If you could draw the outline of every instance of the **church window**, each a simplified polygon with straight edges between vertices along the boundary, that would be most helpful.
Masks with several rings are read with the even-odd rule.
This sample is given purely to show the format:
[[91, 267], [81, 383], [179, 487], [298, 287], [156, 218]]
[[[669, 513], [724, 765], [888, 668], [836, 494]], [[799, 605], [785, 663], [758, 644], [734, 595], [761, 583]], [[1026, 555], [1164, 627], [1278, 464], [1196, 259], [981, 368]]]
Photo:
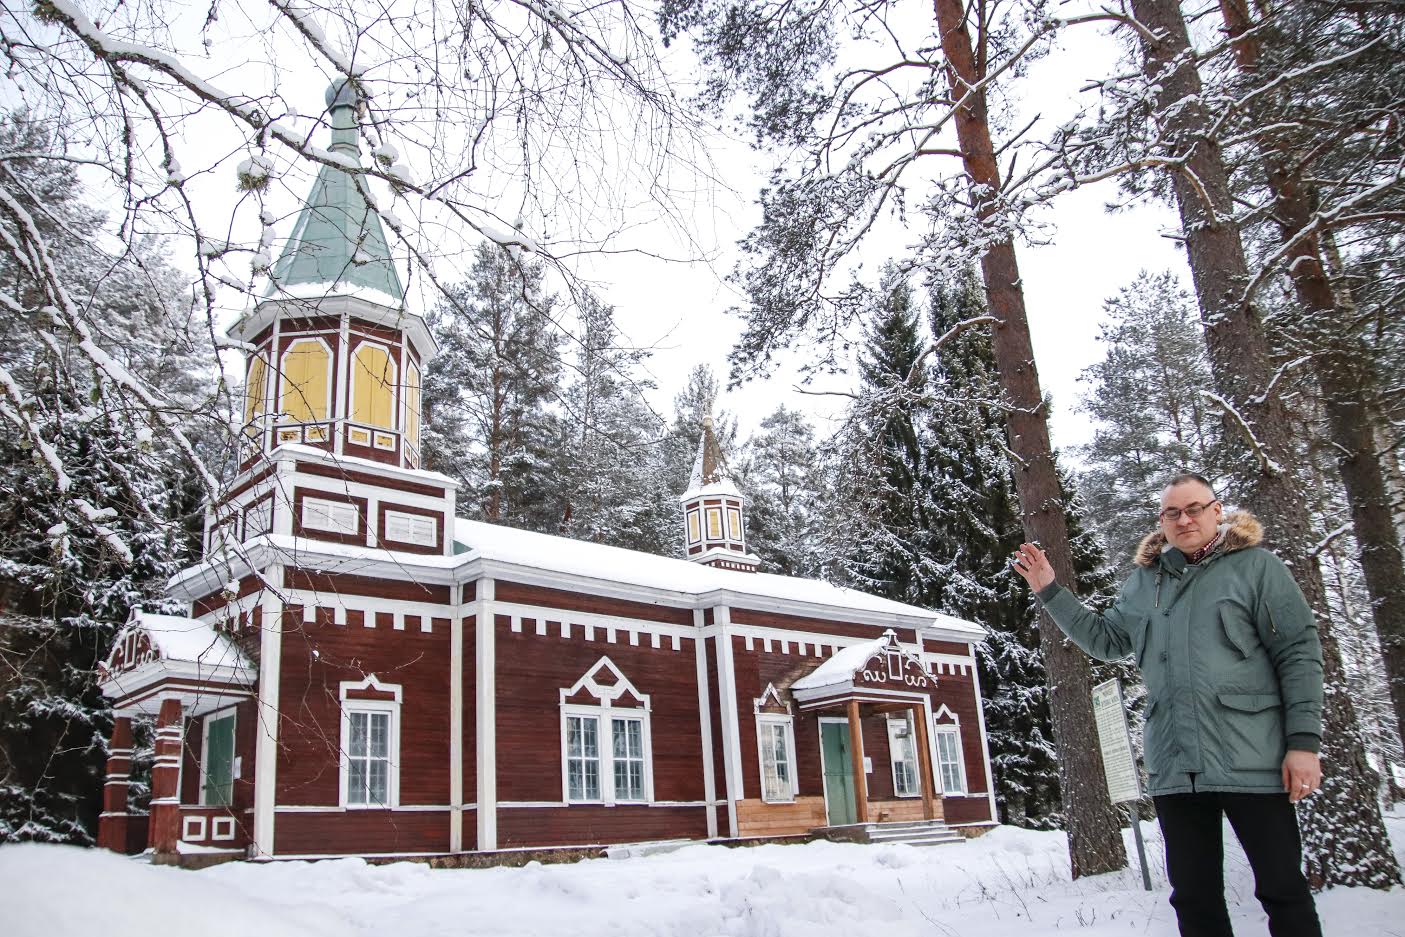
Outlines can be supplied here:
[[325, 343], [316, 339], [302, 339], [293, 343], [282, 357], [282, 389], [280, 407], [284, 419], [293, 422], [315, 422], [327, 419], [330, 394], [330, 353]]
[[762, 797], [765, 802], [792, 802], [796, 795], [795, 756], [792, 716], [776, 714], [757, 714], [757, 726]]
[[[350, 808], [386, 808], [398, 806], [399, 781], [400, 717], [401, 688], [397, 685], [384, 685], [371, 676], [357, 684], [349, 681], [341, 683], [342, 709], [340, 775], [341, 805]], [[392, 698], [374, 699], [353, 698], [358, 691], [374, 691], [375, 695]]]
[[603, 657], [571, 687], [561, 689], [561, 749], [563, 769], [562, 798], [568, 803], [645, 803], [653, 800], [649, 697], [640, 693], [609, 659]]
[[895, 795], [901, 797], [921, 796], [921, 787], [919, 777], [919, 762], [916, 750], [912, 725], [905, 715], [901, 718], [890, 718], [887, 722]]
[[700, 527], [699, 514], [697, 510], [690, 510], [687, 514], [687, 522], [688, 540], [690, 544], [696, 543], [701, 540], [701, 532]]
[[936, 745], [938, 774], [941, 780], [942, 794], [964, 794], [966, 790], [959, 725], [940, 725], [935, 728], [934, 738]]
[[731, 539], [739, 541], [743, 539], [742, 522], [742, 518], [740, 510], [734, 507], [729, 506], [727, 509], [728, 535]]
[[723, 535], [722, 514], [720, 508], [709, 508], [706, 510], [707, 524], [707, 532], [708, 538], [714, 540], [723, 539]]
[[394, 429], [394, 390], [396, 382], [396, 367], [386, 347], [371, 343], [363, 343], [357, 347], [353, 358], [352, 393], [352, 407], [351, 418], [355, 422], [386, 429]]

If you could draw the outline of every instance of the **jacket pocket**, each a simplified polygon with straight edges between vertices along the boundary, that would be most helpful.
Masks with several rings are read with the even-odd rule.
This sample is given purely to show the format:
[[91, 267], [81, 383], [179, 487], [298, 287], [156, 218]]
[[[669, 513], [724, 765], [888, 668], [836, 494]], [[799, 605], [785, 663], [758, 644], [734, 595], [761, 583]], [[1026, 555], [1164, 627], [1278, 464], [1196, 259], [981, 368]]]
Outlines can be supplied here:
[[1130, 622], [1131, 630], [1130, 636], [1136, 661], [1138, 668], [1144, 670], [1145, 660], [1150, 643], [1151, 629], [1151, 620], [1149, 616], [1142, 615], [1133, 617]]
[[1282, 704], [1278, 695], [1267, 693], [1218, 693], [1217, 698], [1221, 707], [1218, 713], [1221, 731], [1219, 740], [1224, 761], [1233, 769], [1252, 770], [1279, 770], [1283, 759], [1285, 746], [1283, 730]]
[[1162, 708], [1156, 698], [1150, 698], [1144, 715], [1143, 736], [1143, 759], [1148, 775], [1158, 775], [1170, 769], [1170, 756], [1168, 750], [1168, 728], [1164, 712], [1158, 713]]
[[1217, 611], [1222, 631], [1229, 644], [1237, 651], [1241, 658], [1247, 660], [1263, 646], [1248, 610], [1233, 600], [1225, 600], [1218, 603]]

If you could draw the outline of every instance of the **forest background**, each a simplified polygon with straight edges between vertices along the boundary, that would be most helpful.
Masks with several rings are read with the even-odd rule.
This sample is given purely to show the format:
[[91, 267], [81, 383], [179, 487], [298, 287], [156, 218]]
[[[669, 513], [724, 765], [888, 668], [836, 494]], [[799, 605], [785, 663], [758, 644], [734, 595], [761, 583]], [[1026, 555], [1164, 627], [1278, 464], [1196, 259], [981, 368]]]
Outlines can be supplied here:
[[[1392, 5], [1305, 2], [1250, 4], [843, 3], [392, 4], [375, 13], [340, 4], [213, 5], [204, 10], [44, 1], [4, 7], [6, 115], [0, 137], [0, 227], [9, 341], [0, 354], [0, 836], [91, 842], [110, 718], [92, 675], [132, 606], [162, 607], [165, 579], [201, 554], [202, 504], [229, 465], [243, 376], [219, 327], [260, 296], [280, 237], [318, 165], [321, 114], [305, 103], [330, 78], [350, 79], [364, 97], [362, 192], [380, 213], [443, 350], [426, 376], [426, 461], [463, 482], [460, 507], [468, 516], [670, 555], [681, 552], [678, 506], [704, 415], [715, 415], [749, 510], [751, 545], [771, 571], [827, 578], [980, 621], [992, 630], [979, 662], [1003, 820], [1069, 829], [1075, 875], [1126, 862], [1090, 740], [1085, 687], [1108, 672], [1135, 681], [1130, 665], [1094, 670], [1064, 649], [1006, 567], [1014, 544], [1039, 536], [1087, 599], [1107, 602], [1138, 538], [1153, 526], [1158, 485], [1184, 466], [1210, 474], [1225, 501], [1258, 512], [1317, 610], [1328, 654], [1328, 782], [1303, 819], [1314, 881], [1385, 886], [1399, 880], [1377, 805], [1399, 794], [1405, 653], [1399, 294], [1405, 17]], [[1061, 236], [1053, 213], [1099, 184], [1119, 206], [1162, 205], [1192, 275], [1124, 263], [1112, 244], [1084, 248], [1091, 266], [1120, 273], [1074, 403], [1091, 431], [1056, 455], [1028, 340], [1030, 314], [1056, 285], [1020, 277], [1016, 255]], [[711, 346], [667, 405], [659, 405], [647, 344], [622, 328], [606, 272], [668, 255], [720, 265], [698, 232], [715, 227], [715, 122], [728, 120], [771, 170], [721, 289], [744, 328], [725, 364]], [[814, 379], [829, 407], [819, 427], [795, 404], [739, 421], [720, 385], [780, 368]], [[1091, 68], [1075, 107], [1031, 113], [1029, 82]], [[1098, 30], [1115, 55], [1046, 72], [1088, 30]], [[690, 79], [675, 80], [662, 40], [689, 49]], [[273, 62], [294, 46], [316, 79]], [[238, 63], [212, 54], [237, 39]]]

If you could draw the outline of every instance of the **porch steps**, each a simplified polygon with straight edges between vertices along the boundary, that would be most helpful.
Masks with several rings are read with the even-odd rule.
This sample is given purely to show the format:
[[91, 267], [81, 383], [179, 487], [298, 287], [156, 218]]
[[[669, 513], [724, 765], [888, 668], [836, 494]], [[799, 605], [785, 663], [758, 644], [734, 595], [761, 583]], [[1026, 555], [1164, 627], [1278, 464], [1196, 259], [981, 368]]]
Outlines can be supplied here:
[[833, 840], [874, 844], [903, 844], [915, 846], [932, 846], [964, 842], [966, 838], [945, 825], [940, 819], [923, 821], [875, 822], [827, 827], [817, 831], [826, 838]]

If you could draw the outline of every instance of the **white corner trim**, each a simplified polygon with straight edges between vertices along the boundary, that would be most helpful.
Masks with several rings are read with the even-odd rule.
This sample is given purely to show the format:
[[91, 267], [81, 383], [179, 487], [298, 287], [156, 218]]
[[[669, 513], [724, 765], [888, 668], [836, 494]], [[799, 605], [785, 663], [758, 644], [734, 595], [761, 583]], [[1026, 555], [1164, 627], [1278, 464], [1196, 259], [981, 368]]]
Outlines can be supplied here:
[[[276, 794], [276, 771], [279, 748], [278, 732], [280, 717], [279, 691], [281, 675], [282, 605], [275, 592], [265, 607], [261, 619], [258, 707], [255, 748], [254, 834], [252, 848], [252, 857], [273, 856]], [[278, 588], [283, 585], [283, 567], [279, 565], [268, 569], [267, 582]]]
[[[452, 612], [450, 631], [450, 687], [449, 738], [450, 852], [461, 852], [463, 848], [463, 660], [464, 618], [465, 610], [460, 603]], [[455, 594], [462, 588], [454, 586]], [[450, 598], [461, 598], [459, 594]]]
[[485, 576], [478, 579], [475, 587], [476, 711], [476, 730], [477, 850], [490, 851], [497, 849], [496, 734], [495, 588], [495, 579]]
[[[712, 708], [707, 673], [707, 641], [700, 637], [694, 641], [700, 723], [700, 735], [708, 838], [715, 838], [718, 833], [718, 825], [716, 805], [716, 783], [714, 761], [714, 752], [711, 722]], [[704, 612], [696, 608], [693, 612], [694, 627], [701, 631], [704, 621]]]
[[736, 838], [739, 834], [736, 802], [744, 798], [744, 780], [742, 776], [739, 731], [739, 719], [735, 679], [734, 657], [731, 646], [730, 609], [720, 605], [714, 611], [715, 633], [718, 651], [718, 664], [719, 698], [725, 775], [727, 791], [726, 798], [728, 814], [729, 836]]

